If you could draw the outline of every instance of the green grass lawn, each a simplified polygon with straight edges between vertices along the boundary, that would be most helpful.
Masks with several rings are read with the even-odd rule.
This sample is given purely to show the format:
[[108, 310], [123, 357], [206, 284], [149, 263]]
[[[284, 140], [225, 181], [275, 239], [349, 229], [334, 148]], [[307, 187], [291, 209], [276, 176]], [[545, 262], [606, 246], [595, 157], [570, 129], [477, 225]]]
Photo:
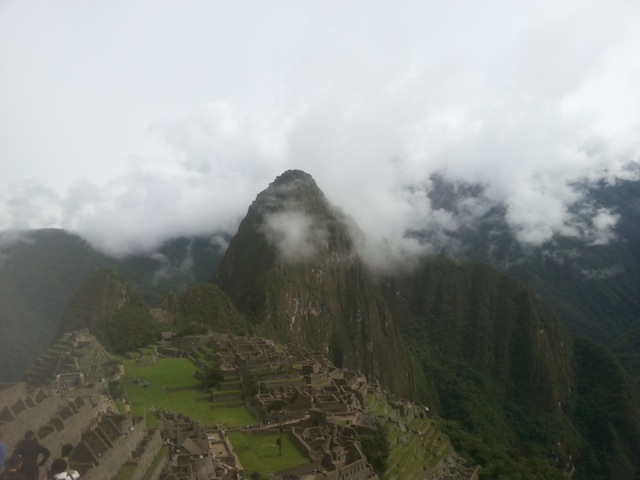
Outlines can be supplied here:
[[[158, 359], [155, 363], [139, 363], [135, 360], [125, 360], [125, 370], [124, 387], [131, 404], [134, 414], [142, 416], [151, 406], [160, 407], [175, 412], [181, 412], [207, 425], [219, 424], [229, 427], [253, 424], [257, 421], [242, 404], [218, 407], [210, 401], [210, 393], [199, 388], [199, 382], [195, 377], [196, 367], [187, 358], [174, 358], [166, 357]], [[155, 426], [158, 418], [154, 415], [147, 415], [147, 420], [151, 429]], [[134, 379], [147, 382], [146, 387], [133, 383]]]
[[[124, 360], [125, 373], [124, 387], [134, 414], [142, 416], [146, 414], [148, 428], [158, 427], [158, 416], [149, 411], [150, 406], [159, 407], [175, 412], [181, 412], [207, 425], [219, 425], [230, 427], [250, 425], [258, 422], [240, 401], [221, 404], [211, 403], [209, 392], [201, 389], [195, 375], [197, 369], [190, 360], [183, 358], [162, 357], [153, 363], [145, 363], [143, 354], [141, 362], [136, 359]], [[285, 432], [282, 438], [282, 457], [276, 442], [280, 437], [280, 433], [250, 435], [239, 432], [229, 432], [228, 436], [247, 473], [258, 472], [265, 474], [310, 463], [305, 452], [301, 452], [293, 441], [291, 435]], [[220, 393], [228, 393], [240, 387], [239, 378], [231, 374], [222, 384]], [[146, 387], [136, 384], [134, 380], [146, 382]], [[126, 468], [121, 473], [124, 480], [129, 472]]]
[[137, 465], [133, 464], [125, 463], [121, 468], [119, 472], [114, 476], [114, 480], [128, 480], [132, 477], [136, 470]]
[[279, 448], [276, 442], [280, 437], [280, 433], [250, 435], [242, 432], [234, 431], [227, 434], [244, 469], [247, 474], [258, 472], [264, 475], [274, 472], [310, 463], [310, 459], [298, 449], [291, 436], [288, 432], [284, 432], [282, 438], [282, 455], [279, 454]]

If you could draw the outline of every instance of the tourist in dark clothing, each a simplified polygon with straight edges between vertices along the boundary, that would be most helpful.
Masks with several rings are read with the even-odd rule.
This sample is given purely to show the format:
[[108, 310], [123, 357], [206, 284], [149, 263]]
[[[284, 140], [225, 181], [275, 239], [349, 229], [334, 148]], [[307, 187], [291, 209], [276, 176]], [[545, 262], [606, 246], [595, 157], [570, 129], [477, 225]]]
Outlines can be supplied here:
[[25, 476], [21, 470], [21, 467], [23, 463], [23, 460], [21, 456], [14, 453], [8, 460], [5, 464], [5, 469], [0, 475], [0, 480], [26, 480]]
[[68, 444], [64, 444], [61, 448], [61, 458], [65, 460], [68, 464], [69, 458], [72, 452], [73, 452], [74, 446], [71, 444], [66, 443]]
[[14, 453], [22, 456], [23, 462], [21, 470], [24, 475], [26, 480], [39, 480], [39, 467], [42, 467], [46, 463], [50, 456], [50, 451], [45, 447], [39, 443], [34, 431], [26, 431], [24, 438], [15, 448]]
[[[60, 474], [61, 472], [66, 471], [72, 472], [75, 471], [71, 469], [69, 462], [69, 458], [74, 448], [73, 444], [64, 444], [61, 449], [61, 457], [54, 460], [50, 468], [50, 473], [49, 477], [55, 477], [56, 479], [60, 479], [60, 475], [56, 476], [56, 474]], [[61, 465], [65, 468], [60, 469]]]

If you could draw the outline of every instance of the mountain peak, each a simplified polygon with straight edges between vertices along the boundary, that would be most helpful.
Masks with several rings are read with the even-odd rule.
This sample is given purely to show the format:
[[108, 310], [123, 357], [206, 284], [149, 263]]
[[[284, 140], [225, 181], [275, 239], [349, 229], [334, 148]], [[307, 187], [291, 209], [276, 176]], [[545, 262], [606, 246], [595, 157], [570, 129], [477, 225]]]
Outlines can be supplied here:
[[303, 212], [307, 214], [318, 213], [326, 213], [329, 208], [329, 203], [311, 175], [300, 170], [288, 170], [279, 176], [264, 190], [258, 196], [251, 206], [248, 212], [266, 215], [276, 212], [288, 211]]
[[311, 175], [301, 170], [292, 169], [294, 170], [288, 170], [283, 173], [276, 178], [272, 184], [273, 185], [285, 185], [297, 182], [303, 182], [311, 186], [317, 187], [314, 180]]

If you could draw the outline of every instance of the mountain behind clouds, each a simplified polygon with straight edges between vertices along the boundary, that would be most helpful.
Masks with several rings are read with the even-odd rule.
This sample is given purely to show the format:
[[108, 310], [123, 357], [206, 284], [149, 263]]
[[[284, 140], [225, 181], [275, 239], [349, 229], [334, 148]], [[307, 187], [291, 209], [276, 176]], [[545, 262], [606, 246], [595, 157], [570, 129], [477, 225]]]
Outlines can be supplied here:
[[[504, 209], [497, 206], [452, 231], [415, 229], [405, 234], [416, 242], [437, 244], [440, 253], [487, 263], [525, 282], [573, 332], [605, 344], [614, 351], [636, 377], [640, 377], [640, 365], [635, 352], [640, 351], [640, 242], [640, 181], [622, 181], [612, 185], [604, 184], [589, 190], [585, 202], [602, 205], [618, 216], [611, 241], [603, 244], [588, 244], [581, 240], [559, 236], [538, 247], [524, 245], [517, 241], [506, 223]], [[108, 266], [117, 268], [128, 282], [153, 306], [169, 291], [183, 292], [191, 285], [212, 280], [231, 235], [219, 234], [213, 226], [209, 236], [175, 238], [151, 252], [119, 258], [104, 255], [78, 236], [61, 230], [38, 230], [19, 233], [5, 232], [0, 235], [0, 279], [2, 283], [0, 308], [6, 343], [3, 353], [2, 372], [14, 379], [52, 340], [66, 303], [75, 289], [95, 270]], [[304, 216], [295, 213], [273, 216], [265, 231], [266, 236], [279, 242], [286, 255], [309, 255], [316, 246], [303, 241], [309, 227]], [[435, 210], [458, 213], [484, 194], [481, 185], [453, 183], [435, 175], [431, 180], [430, 200]], [[356, 235], [357, 247], [369, 267], [388, 269], [390, 264], [411, 265], [413, 256], [398, 256], [392, 246], [368, 248], [367, 241]], [[32, 333], [28, 339], [19, 338], [13, 325], [25, 325]], [[326, 232], [319, 231], [314, 242], [318, 242]]]
[[[230, 329], [239, 323], [244, 331], [307, 345], [327, 355], [337, 365], [361, 370], [397, 394], [427, 404], [433, 412], [459, 422], [466, 430], [480, 433], [488, 441], [512, 447], [526, 455], [607, 478], [632, 478], [638, 467], [633, 451], [640, 446], [640, 421], [636, 388], [609, 352], [597, 344], [574, 336], [531, 289], [489, 266], [437, 255], [416, 259], [411, 268], [373, 269], [360, 253], [364, 240], [356, 225], [330, 203], [308, 173], [288, 170], [257, 196], [225, 252], [206, 238], [175, 240], [150, 256], [115, 260], [99, 254], [80, 238], [61, 231], [32, 231], [6, 242], [1, 272], [4, 286], [2, 325], [13, 335], [3, 335], [3, 371], [19, 373], [20, 362], [51, 340], [60, 324], [63, 309], [74, 327], [95, 327], [114, 351], [119, 348], [118, 337], [112, 333], [142, 317], [152, 326], [151, 313], [169, 329], [186, 327], [188, 322]], [[442, 184], [441, 208], [480, 192], [472, 187], [445, 195], [449, 188]], [[499, 233], [499, 212], [487, 230]], [[148, 312], [134, 292], [132, 286], [146, 298]], [[462, 253], [465, 239], [458, 238], [455, 248]], [[193, 285], [213, 278], [217, 284]], [[530, 260], [524, 250], [520, 265]], [[519, 257], [502, 256], [505, 263]], [[118, 268], [119, 276], [104, 267]], [[411, 233], [420, 242], [422, 232]]]
[[368, 376], [390, 387], [398, 394], [408, 395], [411, 391], [410, 364], [400, 334], [399, 329], [385, 303], [375, 281], [357, 252], [348, 218], [330, 204], [311, 176], [303, 171], [286, 171], [268, 186], [253, 202], [228, 248], [217, 272], [216, 281], [253, 325], [258, 334], [308, 346], [328, 356], [337, 366], [362, 370]]
[[[497, 207], [450, 235], [450, 242], [445, 252], [471, 260], [487, 263], [504, 272], [525, 282], [574, 333], [604, 344], [614, 350], [620, 359], [636, 378], [640, 378], [640, 366], [634, 352], [640, 344], [640, 181], [620, 181], [613, 185], [603, 184], [586, 191], [584, 203], [599, 206], [615, 213], [617, 220], [607, 241], [588, 242], [575, 238], [557, 235], [550, 241], [535, 247], [524, 245], [514, 237], [506, 223], [504, 208]], [[433, 192], [433, 202], [442, 209], [453, 210], [481, 193], [481, 188], [470, 185], [452, 185], [441, 179], [435, 179], [438, 186]], [[423, 232], [413, 232], [418, 238]]]

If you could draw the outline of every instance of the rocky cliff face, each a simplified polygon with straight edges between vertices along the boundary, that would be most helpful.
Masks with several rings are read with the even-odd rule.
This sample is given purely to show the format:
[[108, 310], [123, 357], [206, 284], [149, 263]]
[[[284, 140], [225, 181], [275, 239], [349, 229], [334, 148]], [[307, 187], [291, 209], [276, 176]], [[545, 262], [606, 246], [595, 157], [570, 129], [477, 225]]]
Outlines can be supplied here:
[[408, 356], [399, 332], [376, 285], [369, 275], [354, 247], [346, 217], [332, 207], [309, 175], [299, 171], [288, 171], [276, 179], [253, 203], [230, 244], [217, 275], [217, 281], [240, 311], [246, 315], [259, 334], [306, 345], [328, 355], [337, 366], [359, 369], [401, 394], [409, 394], [411, 382]]

